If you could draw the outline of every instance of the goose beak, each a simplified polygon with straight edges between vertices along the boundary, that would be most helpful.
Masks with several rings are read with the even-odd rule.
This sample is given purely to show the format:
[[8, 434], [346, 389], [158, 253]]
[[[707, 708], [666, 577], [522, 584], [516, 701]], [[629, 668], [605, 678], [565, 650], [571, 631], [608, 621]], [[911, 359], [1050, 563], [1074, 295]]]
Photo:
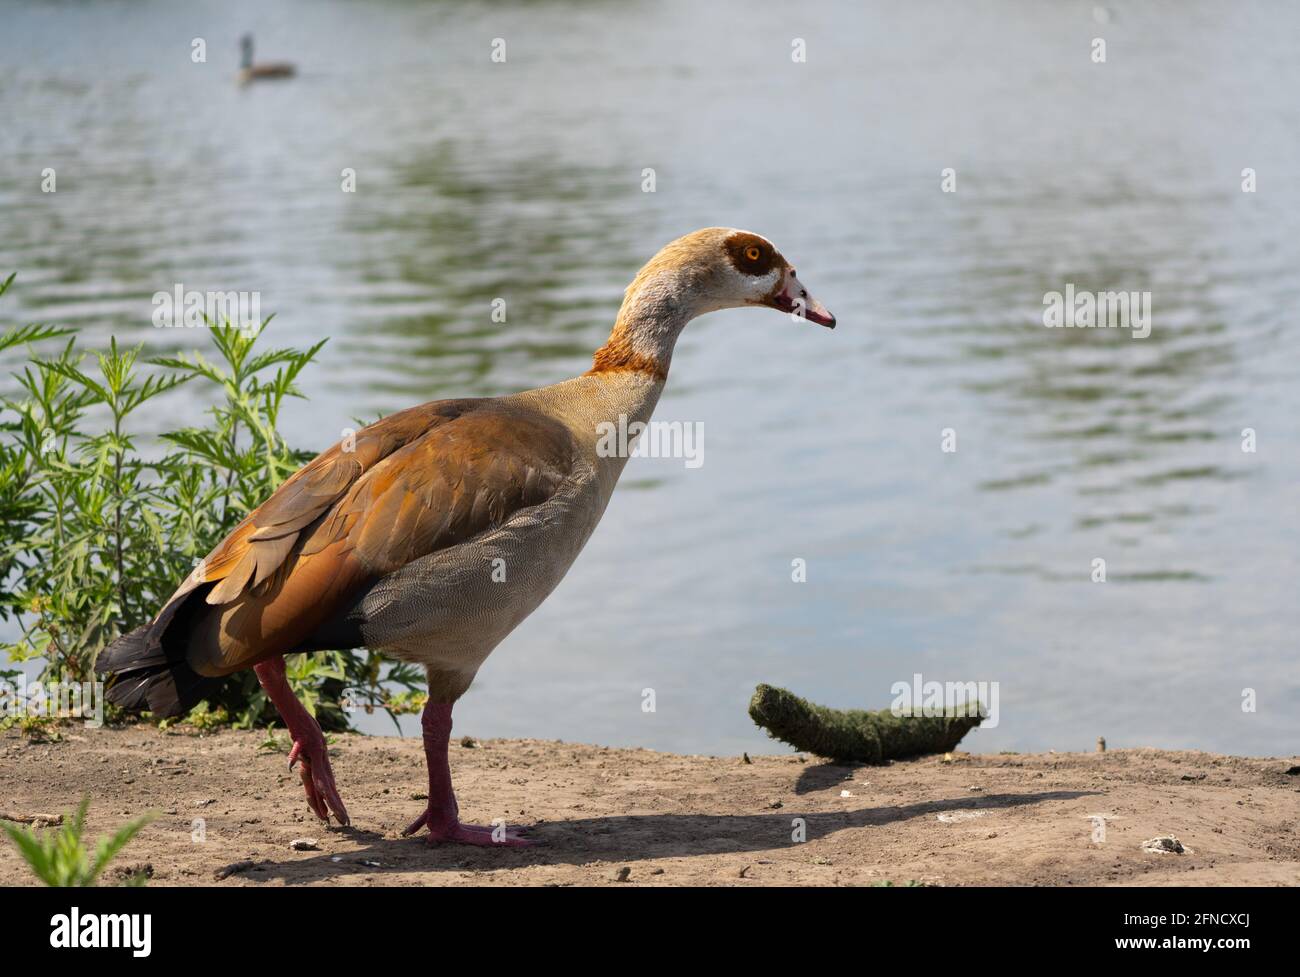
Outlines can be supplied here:
[[771, 307], [789, 314], [796, 319], [804, 319], [834, 329], [837, 320], [822, 303], [813, 297], [797, 278], [794, 269], [788, 269], [781, 286], [766, 302]]

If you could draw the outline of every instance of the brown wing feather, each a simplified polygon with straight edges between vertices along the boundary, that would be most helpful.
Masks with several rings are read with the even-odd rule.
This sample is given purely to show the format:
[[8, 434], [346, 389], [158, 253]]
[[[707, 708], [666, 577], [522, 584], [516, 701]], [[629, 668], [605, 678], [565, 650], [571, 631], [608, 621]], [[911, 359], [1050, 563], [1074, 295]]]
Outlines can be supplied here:
[[217, 583], [206, 595], [208, 604], [221, 605], [237, 599], [256, 572], [257, 582], [263, 581], [282, 564], [302, 530], [319, 519], [363, 473], [395, 451], [480, 404], [479, 400], [433, 402], [395, 413], [359, 431], [353, 443], [341, 442], [322, 453], [284, 482], [263, 504], [248, 515], [207, 557], [171, 598], [169, 604], [205, 583]]
[[307, 639], [323, 622], [347, 610], [368, 585], [413, 560], [496, 527], [520, 509], [546, 501], [571, 472], [574, 458], [572, 435], [560, 422], [532, 411], [486, 401], [435, 402], [385, 419], [358, 433], [355, 452], [344, 454], [337, 445], [306, 465], [228, 536], [174, 596], [173, 602], [204, 583], [217, 582], [204, 598], [210, 607], [188, 620], [188, 661], [202, 675], [224, 675], [276, 654], [287, 653]]

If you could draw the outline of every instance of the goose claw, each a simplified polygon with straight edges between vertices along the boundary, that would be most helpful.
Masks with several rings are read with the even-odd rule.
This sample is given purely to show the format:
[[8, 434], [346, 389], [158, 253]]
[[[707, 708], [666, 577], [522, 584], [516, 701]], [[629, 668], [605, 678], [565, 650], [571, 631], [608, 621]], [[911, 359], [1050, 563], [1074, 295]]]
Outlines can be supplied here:
[[327, 823], [332, 812], [341, 825], [349, 825], [350, 819], [336, 787], [325, 740], [318, 723], [292, 693], [286, 679], [283, 658], [273, 658], [253, 666], [257, 677], [288, 728], [293, 741], [288, 757], [288, 770], [293, 771], [298, 765], [310, 810]]
[[323, 821], [328, 822], [331, 812], [339, 823], [346, 826], [351, 822], [346, 808], [337, 790], [323, 737], [316, 743], [296, 739], [291, 752], [291, 770], [295, 762], [300, 762], [299, 771], [310, 809]]

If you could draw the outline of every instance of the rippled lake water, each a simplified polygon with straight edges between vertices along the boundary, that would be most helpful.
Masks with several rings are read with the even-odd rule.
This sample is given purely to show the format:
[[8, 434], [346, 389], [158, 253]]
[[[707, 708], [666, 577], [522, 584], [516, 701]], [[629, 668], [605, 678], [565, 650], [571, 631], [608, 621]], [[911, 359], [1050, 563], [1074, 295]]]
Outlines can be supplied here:
[[[883, 707], [910, 677], [999, 682], [999, 725], [967, 738], [970, 749], [1089, 749], [1094, 741], [1283, 755], [1299, 749], [1297, 642], [1300, 192], [1300, 14], [1292, 4], [1003, 2], [973, 3], [283, 3], [0, 3], [0, 273], [19, 272], [0, 321], [51, 321], [163, 350], [205, 337], [151, 328], [152, 293], [174, 288], [258, 290], [279, 342], [330, 341], [286, 427], [291, 442], [325, 448], [355, 419], [437, 397], [504, 393], [584, 371], [637, 267], [664, 241], [705, 224], [747, 227], [771, 237], [841, 322], [833, 333], [752, 309], [697, 320], [681, 340], [658, 418], [704, 423], [705, 461], [634, 460], [597, 534], [558, 591], [496, 651], [457, 710], [458, 730], [708, 752], [766, 749], [744, 710], [755, 682], [779, 683], [829, 705]], [[1066, 287], [1150, 291], [1152, 334], [1043, 328], [1043, 295]], [[296, 79], [241, 88], [233, 82], [241, 32], [255, 32], [259, 59], [295, 61]], [[205, 407], [179, 397], [160, 427]], [[57, 193], [40, 192], [43, 168], [57, 170]], [[493, 298], [508, 300], [508, 322], [490, 320]], [[1091, 62], [1092, 38], [1107, 40], [1107, 62]], [[356, 170], [357, 193], [340, 192], [342, 169]], [[192, 39], [206, 40], [207, 63], [191, 62]], [[793, 559], [807, 560], [807, 582], [791, 582]], [[1241, 451], [1242, 429], [1257, 431], [1258, 451]], [[494, 37], [506, 41], [506, 63], [490, 61]], [[942, 169], [956, 171], [956, 193], [941, 192]], [[1257, 193], [1242, 193], [1244, 168], [1256, 171]], [[806, 63], [791, 60], [793, 38], [806, 40]], [[1258, 711], [1242, 711], [1243, 690], [1257, 690]], [[957, 452], [940, 451], [943, 429], [955, 431]], [[1096, 557], [1108, 564], [1105, 584], [1090, 579]], [[655, 689], [657, 711], [642, 712], [642, 690]], [[656, 170], [656, 192], [642, 192], [644, 168]]]

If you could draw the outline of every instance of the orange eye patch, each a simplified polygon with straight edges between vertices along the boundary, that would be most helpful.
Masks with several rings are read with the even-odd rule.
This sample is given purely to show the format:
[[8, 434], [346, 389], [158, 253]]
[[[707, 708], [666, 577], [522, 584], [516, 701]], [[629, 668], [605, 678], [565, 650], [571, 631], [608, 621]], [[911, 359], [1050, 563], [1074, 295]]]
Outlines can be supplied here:
[[743, 274], [756, 277], [768, 274], [774, 266], [785, 267], [784, 259], [774, 251], [768, 243], [756, 235], [746, 232], [735, 232], [725, 239], [724, 247], [733, 267]]

